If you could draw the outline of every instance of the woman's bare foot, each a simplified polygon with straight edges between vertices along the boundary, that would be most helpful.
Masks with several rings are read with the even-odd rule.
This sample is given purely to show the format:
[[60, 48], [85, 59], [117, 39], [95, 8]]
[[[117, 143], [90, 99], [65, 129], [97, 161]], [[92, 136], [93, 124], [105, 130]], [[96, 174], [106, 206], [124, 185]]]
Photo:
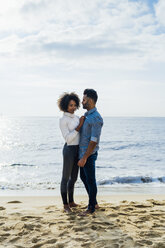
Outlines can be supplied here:
[[74, 202], [70, 202], [72, 203], [69, 203], [69, 207], [71, 208], [74, 207], [78, 207], [79, 205]]
[[64, 212], [69, 213], [71, 213], [73, 211], [69, 208], [71, 207], [67, 204], [65, 204], [64, 207]]

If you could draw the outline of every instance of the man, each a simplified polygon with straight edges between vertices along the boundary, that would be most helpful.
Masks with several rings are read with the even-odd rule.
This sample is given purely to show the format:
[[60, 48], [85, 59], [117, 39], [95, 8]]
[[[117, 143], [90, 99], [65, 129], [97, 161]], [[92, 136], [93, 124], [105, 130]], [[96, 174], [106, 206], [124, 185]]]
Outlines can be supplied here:
[[84, 214], [93, 213], [95, 210], [95, 205], [97, 204], [96, 197], [97, 193], [97, 189], [95, 171], [95, 162], [97, 158], [99, 147], [99, 143], [101, 131], [101, 129], [103, 125], [103, 120], [101, 116], [98, 112], [96, 108], [96, 104], [98, 96], [97, 97], [97, 92], [93, 89], [85, 89], [82, 104], [84, 109], [87, 109], [87, 112], [85, 114], [85, 120], [83, 125], [80, 131], [79, 155], [78, 167], [79, 166], [80, 168], [80, 177], [84, 184], [88, 194], [89, 198], [89, 202], [88, 207]]

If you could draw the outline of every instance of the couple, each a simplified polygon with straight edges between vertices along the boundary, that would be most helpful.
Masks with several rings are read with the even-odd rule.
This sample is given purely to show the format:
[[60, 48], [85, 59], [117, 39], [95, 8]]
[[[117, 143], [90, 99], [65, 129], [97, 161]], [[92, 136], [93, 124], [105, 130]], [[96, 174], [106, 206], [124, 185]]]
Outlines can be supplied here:
[[103, 124], [103, 120], [96, 108], [97, 97], [98, 99], [97, 92], [93, 89], [85, 89], [82, 102], [83, 108], [87, 110], [84, 116], [80, 118], [73, 113], [80, 107], [80, 100], [77, 94], [73, 93], [69, 94], [65, 92], [58, 100], [58, 105], [60, 110], [64, 112], [63, 116], [60, 120], [60, 128], [63, 136], [66, 142], [63, 149], [63, 168], [61, 184], [61, 194], [65, 212], [71, 212], [71, 208], [78, 206], [74, 201], [73, 195], [74, 193], [74, 185], [77, 179], [79, 167], [80, 167], [80, 177], [86, 188], [89, 198], [89, 202], [87, 210], [84, 213], [84, 215], [93, 213], [98, 206], [96, 198], [97, 193], [97, 189], [95, 173], [95, 162], [97, 158], [97, 154], [99, 147], [99, 143], [101, 131]]

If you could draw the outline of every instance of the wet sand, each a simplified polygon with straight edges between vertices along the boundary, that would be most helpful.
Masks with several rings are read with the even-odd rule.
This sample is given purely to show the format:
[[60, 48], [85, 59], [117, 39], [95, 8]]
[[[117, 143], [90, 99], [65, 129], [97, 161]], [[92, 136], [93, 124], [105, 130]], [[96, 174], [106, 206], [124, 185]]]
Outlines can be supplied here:
[[86, 209], [87, 201], [87, 197], [83, 196], [76, 196], [76, 203], [80, 204], [79, 208], [74, 208], [72, 213], [68, 214], [63, 212], [61, 197], [55, 197], [0, 197], [0, 247], [15, 248], [65, 248], [74, 247], [103, 248], [120, 248], [147, 247], [161, 248], [165, 247], [165, 195], [121, 195], [116, 196], [99, 196], [100, 209], [95, 212], [95, 214], [83, 217], [78, 215]]

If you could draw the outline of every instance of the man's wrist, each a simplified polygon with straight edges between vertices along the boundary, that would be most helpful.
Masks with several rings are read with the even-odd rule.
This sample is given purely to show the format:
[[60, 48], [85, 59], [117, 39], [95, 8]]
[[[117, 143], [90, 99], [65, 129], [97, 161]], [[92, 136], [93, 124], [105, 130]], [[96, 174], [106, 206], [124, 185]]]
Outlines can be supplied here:
[[88, 159], [88, 155], [86, 154], [84, 154], [83, 159], [87, 160]]

